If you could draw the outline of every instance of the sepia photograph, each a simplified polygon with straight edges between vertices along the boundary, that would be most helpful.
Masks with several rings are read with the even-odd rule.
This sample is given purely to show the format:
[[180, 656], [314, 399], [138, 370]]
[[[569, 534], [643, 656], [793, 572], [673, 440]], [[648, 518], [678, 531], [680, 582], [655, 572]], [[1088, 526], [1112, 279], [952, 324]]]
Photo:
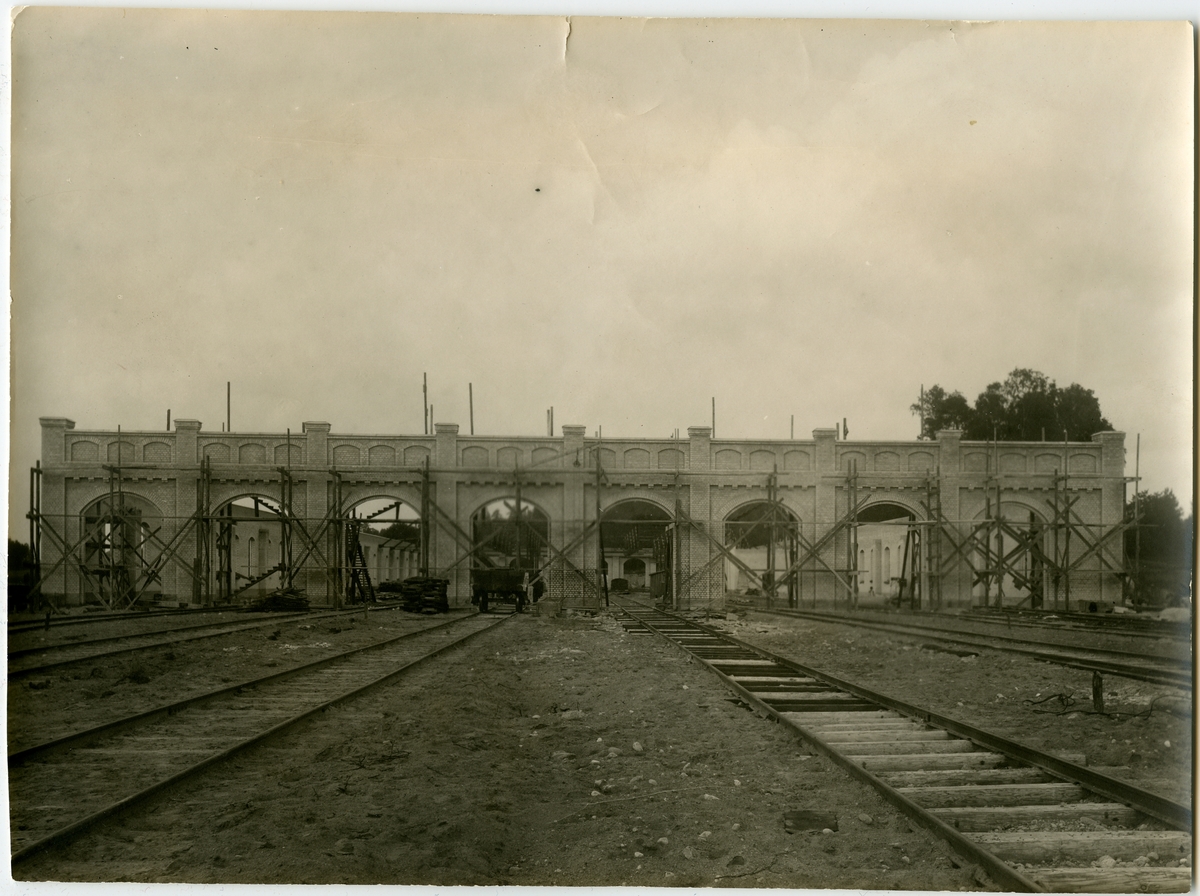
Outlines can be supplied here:
[[1189, 893], [1193, 874], [1195, 209], [1196, 37], [1191, 21], [1018, 21], [454, 14], [435, 12], [30, 6], [11, 10], [7, 788], [11, 887], [156, 884]]

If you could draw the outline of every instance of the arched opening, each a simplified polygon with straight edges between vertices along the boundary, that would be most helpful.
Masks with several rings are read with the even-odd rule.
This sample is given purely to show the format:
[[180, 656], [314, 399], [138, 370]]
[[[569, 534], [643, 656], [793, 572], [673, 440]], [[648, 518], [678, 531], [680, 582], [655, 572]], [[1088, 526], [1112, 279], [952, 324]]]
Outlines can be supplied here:
[[471, 517], [471, 574], [472, 602], [478, 604], [481, 612], [487, 612], [491, 601], [513, 602], [517, 613], [522, 611], [528, 596], [537, 602], [546, 588], [541, 574], [550, 561], [550, 526], [548, 514], [526, 499], [515, 497], [492, 500], [478, 509]]
[[1027, 606], [1035, 610], [1043, 607], [1051, 565], [1048, 560], [1047, 547], [1048, 528], [1044, 518], [1037, 512], [1022, 504], [1004, 502], [988, 507], [976, 517], [971, 565], [974, 569], [972, 595], [974, 602], [983, 606]]
[[512, 497], [496, 499], [487, 503], [472, 515], [471, 520], [474, 568], [503, 568], [528, 570], [536, 574], [549, 560], [549, 516], [528, 500]]
[[212, 581], [214, 601], [218, 603], [244, 602], [260, 598], [282, 587], [287, 559], [288, 540], [286, 528], [282, 523], [282, 511], [277, 498], [261, 495], [247, 495], [232, 499], [219, 506], [212, 515], [213, 546], [216, 560]]
[[914, 511], [900, 504], [886, 501], [871, 504], [857, 513], [856, 541], [859, 548], [859, 563], [855, 574], [859, 605], [885, 604], [919, 606], [921, 602], [921, 534]]
[[342, 577], [344, 591], [349, 602], [373, 600], [376, 592], [399, 593], [404, 580], [421, 574], [421, 520], [419, 511], [402, 499], [391, 496], [380, 496], [361, 500], [350, 506], [343, 521], [342, 544], [338, 551], [344, 565], [339, 572]]
[[799, 519], [779, 502], [755, 501], [738, 507], [726, 517], [724, 528], [724, 543], [734, 559], [727, 557], [724, 563], [726, 590], [747, 595], [764, 594], [769, 603], [779, 596], [779, 587], [785, 585], [788, 606], [797, 606], [799, 575], [789, 573], [797, 562]]
[[669, 577], [671, 551], [670, 514], [656, 503], [642, 499], [625, 499], [617, 502], [605, 509], [601, 516], [601, 549], [609, 570], [616, 570], [620, 573], [609, 581], [612, 591], [649, 591], [655, 599], [666, 599], [671, 593]]
[[162, 573], [151, 564], [151, 558], [160, 552], [163, 543], [158, 533], [161, 526], [161, 514], [151, 502], [138, 496], [126, 493], [118, 493], [98, 499], [87, 506], [81, 514], [84, 538], [83, 562], [81, 567], [85, 603], [99, 603], [110, 609], [128, 608], [144, 596], [160, 597], [162, 584], [158, 577]]

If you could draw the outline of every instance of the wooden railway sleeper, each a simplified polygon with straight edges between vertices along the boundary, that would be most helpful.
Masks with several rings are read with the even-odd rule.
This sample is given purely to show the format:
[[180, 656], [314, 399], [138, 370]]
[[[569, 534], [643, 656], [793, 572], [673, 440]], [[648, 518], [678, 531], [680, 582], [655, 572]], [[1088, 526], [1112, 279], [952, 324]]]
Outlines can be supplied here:
[[[718, 661], [706, 663], [735, 691], [773, 716], [793, 725], [798, 733], [836, 763], [863, 777], [899, 808], [983, 866], [1000, 883], [1017, 889], [1110, 892], [1119, 889], [1177, 892], [1190, 889], [1190, 869], [1175, 867], [1110, 868], [1119, 859], [1135, 859], [1144, 864], [1146, 854], [1190, 856], [1190, 810], [1079, 767], [958, 723], [945, 727], [942, 717], [886, 699], [872, 710], [789, 712], [780, 690], [788, 687], [788, 676], [810, 675], [847, 689], [844, 695], [867, 699], [871, 693], [750, 647], [762, 660], [775, 662], [771, 676], [754, 676], [753, 664], [742, 658], [736, 671]], [[1010, 830], [1061, 824], [1126, 827], [1118, 831]], [[1155, 822], [1150, 816], [1186, 827], [1181, 831], [1146, 831]], [[1105, 791], [1132, 798], [1140, 806], [1105, 798]], [[772, 690], [760, 689], [766, 679], [773, 684]], [[1026, 867], [1055, 863], [1055, 868]]]

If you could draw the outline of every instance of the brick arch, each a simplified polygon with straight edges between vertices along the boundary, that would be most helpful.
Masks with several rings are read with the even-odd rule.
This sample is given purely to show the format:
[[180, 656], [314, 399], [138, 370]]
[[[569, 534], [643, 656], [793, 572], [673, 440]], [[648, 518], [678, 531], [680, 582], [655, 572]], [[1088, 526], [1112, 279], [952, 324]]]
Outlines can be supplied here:
[[147, 442], [143, 447], [143, 461], [153, 463], [170, 463], [171, 459], [171, 447], [168, 443], [159, 441]]
[[[391, 502], [398, 501], [416, 513], [416, 518], [420, 518], [420, 508], [421, 500], [419, 491], [411, 488], [412, 494], [406, 495], [397, 493], [399, 489], [392, 491], [381, 491], [378, 486], [364, 486], [352, 491], [362, 491], [353, 497], [343, 501], [343, 508], [347, 514], [356, 508], [368, 502], [378, 500]], [[391, 522], [392, 518], [384, 517], [376, 521], [382, 523]]]
[[[1014, 522], [1027, 522], [1028, 512], [1034, 513], [1040, 523], [1044, 525], [1048, 524], [1052, 513], [1048, 506], [1037, 506], [1031, 501], [1023, 497], [1011, 498], [1005, 496], [1000, 505], [1001, 512], [1019, 508], [1022, 515], [1018, 518], [1004, 517]], [[986, 505], [976, 512], [972, 519], [977, 521], [985, 519], [987, 511]]]
[[[660, 498], [648, 494], [644, 496], [635, 494], [623, 496], [602, 507], [601, 512], [602, 517], [612, 509], [624, 503], [639, 502], [650, 504], [660, 509], [666, 514], [667, 518], [664, 523], [673, 517], [673, 508], [668, 506]], [[647, 522], [655, 522], [652, 519]]]
[[924, 520], [926, 515], [924, 510], [917, 501], [903, 496], [885, 493], [877, 498], [873, 498], [864, 506], [860, 510], [860, 515], [874, 507], [881, 507], [885, 505], [891, 505], [902, 509], [912, 514], [915, 520]]
[[648, 450], [640, 448], [629, 448], [624, 451], [623, 456], [623, 469], [649, 469], [651, 456]]
[[264, 445], [260, 443], [246, 443], [239, 446], [238, 453], [238, 462], [244, 464], [265, 464], [267, 461], [266, 449]]
[[[516, 501], [516, 494], [512, 491], [505, 490], [482, 498], [473, 504], [466, 514], [466, 519], [471, 521], [482, 508], [490, 504], [501, 501]], [[532, 506], [546, 517], [552, 530], [555, 519], [555, 515], [548, 511], [542, 503], [531, 498], [523, 491], [521, 495], [521, 502]]]
[[809, 471], [812, 467], [812, 456], [810, 452], [802, 449], [787, 450], [784, 456], [784, 470], [789, 472], [794, 471]]
[[901, 457], [898, 452], [887, 450], [876, 452], [874, 459], [874, 469], [879, 472], [895, 472], [901, 470]]
[[403, 456], [405, 465], [409, 466], [423, 464], [430, 456], [431, 452], [426, 446], [410, 446], [405, 448]]
[[[125, 487], [122, 491], [122, 497], [127, 501], [131, 499], [146, 506], [143, 510], [149, 509], [151, 519], [156, 518], [160, 519], [163, 515], [162, 510], [157, 503], [139, 491]], [[108, 502], [110, 495], [106, 492], [96, 497], [84, 505], [79, 512], [79, 518], [87, 517], [88, 512]]]
[[[238, 500], [258, 498], [268, 500], [273, 506], [280, 506], [282, 502], [280, 497], [269, 493], [263, 489], [252, 490], [248, 491], [235, 485], [227, 490], [219, 499], [212, 502], [212, 514], [216, 514], [230, 504]], [[215, 485], [213, 490], [217, 490]]]
[[229, 445], [221, 442], [207, 443], [202, 448], [202, 456], [216, 463], [227, 463], [231, 462], [231, 451]]
[[85, 440], [77, 440], [71, 444], [70, 460], [75, 461], [99, 461], [99, 445], [97, 442]]
[[110, 442], [107, 447], [107, 458], [109, 462], [123, 463], [136, 460], [136, 448], [133, 442], [122, 440], [115, 440]]
[[368, 465], [373, 466], [394, 466], [396, 463], [396, 452], [394, 447], [387, 445], [374, 445], [369, 448], [368, 453]]
[[[746, 508], [759, 504], [764, 504], [768, 503], [767, 498], [749, 498], [739, 502], [728, 508], [720, 519], [721, 522], [726, 523], [730, 522], [730, 518], [736, 513]], [[786, 501], [779, 501], [795, 522], [799, 523], [803, 520], [800, 515], [795, 509], [788, 505]]]
[[519, 448], [511, 446], [506, 446], [498, 449], [496, 456], [496, 467], [503, 469], [509, 469], [519, 464], [522, 459], [523, 452]]
[[489, 464], [489, 453], [487, 448], [478, 446], [470, 446], [463, 449], [462, 454], [462, 465], [468, 467], [487, 467]]

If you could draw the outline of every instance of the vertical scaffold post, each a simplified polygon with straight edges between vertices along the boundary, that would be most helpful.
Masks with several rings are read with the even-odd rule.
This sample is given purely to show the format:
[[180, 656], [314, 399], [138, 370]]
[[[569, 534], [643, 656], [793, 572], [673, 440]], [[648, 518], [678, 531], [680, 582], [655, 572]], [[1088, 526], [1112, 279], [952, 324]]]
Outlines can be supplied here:
[[1053, 608], [1057, 610], [1061, 609], [1060, 598], [1060, 592], [1061, 574], [1059, 529], [1060, 531], [1059, 494], [1059, 472], [1056, 468], [1053, 475], [1052, 482], [1052, 549], [1053, 559], [1051, 573], [1053, 596]]
[[[1139, 595], [1141, 590], [1141, 444], [1141, 433], [1138, 433], [1138, 446], [1134, 452], [1133, 461], [1133, 572], [1129, 580], [1133, 582], [1133, 595]], [[1120, 506], [1124, 507], [1124, 500]]]
[[341, 474], [333, 469], [332, 474], [333, 497], [332, 506], [334, 524], [332, 533], [334, 565], [332, 579], [333, 603], [335, 610], [341, 608], [346, 574], [344, 567], [347, 555], [345, 539], [346, 535], [346, 527], [343, 503], [343, 485]]
[[197, 486], [197, 495], [194, 574], [193, 579], [193, 602], [206, 606], [211, 606], [211, 538], [212, 528], [211, 505], [211, 478], [210, 457], [204, 456], [201, 461]]
[[286, 435], [286, 455], [285, 466], [279, 469], [281, 477], [280, 539], [281, 557], [281, 587], [285, 590], [294, 588], [295, 572], [293, 566], [292, 537], [291, 527], [293, 512], [292, 500], [293, 496], [293, 484], [290, 470], [291, 452], [290, 427]]
[[595, 504], [597, 532], [597, 567], [598, 581], [603, 590], [604, 606], [609, 607], [609, 597], [608, 578], [605, 567], [606, 563], [601, 515], [601, 492], [602, 478], [601, 459], [597, 451], [595, 482]]
[[42, 472], [39, 459], [30, 472], [30, 511], [29, 515], [31, 563], [32, 567], [32, 579], [35, 589], [28, 594], [29, 609], [35, 609], [34, 600], [36, 596], [36, 591], [40, 590], [41, 572], [41, 539], [42, 529], [41, 506], [41, 480]]
[[421, 503], [420, 546], [420, 576], [429, 577], [430, 529], [430, 474], [429, 459], [427, 455], [424, 464], [421, 469], [422, 477]]
[[1004, 604], [1004, 583], [1005, 567], [1004, 560], [1005, 556], [1003, 536], [1004, 519], [1002, 505], [1002, 480], [999, 467], [999, 455], [998, 440], [994, 440], [995, 462], [995, 513], [996, 517], [995, 526], [996, 589], [996, 606], [1001, 609]]
[[1063, 556], [1061, 566], [1063, 572], [1064, 594], [1064, 609], [1070, 612], [1071, 588], [1070, 538], [1071, 532], [1070, 519], [1071, 503], [1068, 497], [1067, 488], [1069, 480], [1069, 454], [1068, 433], [1064, 429], [1063, 468], [1063, 521], [1065, 525], [1063, 535]]
[[928, 513], [927, 525], [922, 533], [921, 540], [923, 559], [921, 570], [923, 595], [927, 595], [931, 609], [941, 609], [941, 537], [942, 515], [940, 496], [940, 464], [936, 468], [936, 481], [927, 474], [926, 481], [926, 506]]
[[776, 504], [777, 498], [776, 477], [777, 467], [768, 477], [769, 528], [768, 537], [766, 580], [763, 585], [767, 608], [771, 609], [776, 596], [775, 579]]
[[855, 458], [847, 460], [849, 556], [848, 570], [850, 577], [850, 584], [849, 602], [852, 609], [857, 608], [859, 592], [858, 538], [857, 501], [857, 462]]
[[682, 502], [677, 492], [675, 503], [675, 507], [673, 528], [674, 532], [671, 562], [672, 609], [679, 610], [681, 606], [682, 549], [683, 544], [682, 531]]

